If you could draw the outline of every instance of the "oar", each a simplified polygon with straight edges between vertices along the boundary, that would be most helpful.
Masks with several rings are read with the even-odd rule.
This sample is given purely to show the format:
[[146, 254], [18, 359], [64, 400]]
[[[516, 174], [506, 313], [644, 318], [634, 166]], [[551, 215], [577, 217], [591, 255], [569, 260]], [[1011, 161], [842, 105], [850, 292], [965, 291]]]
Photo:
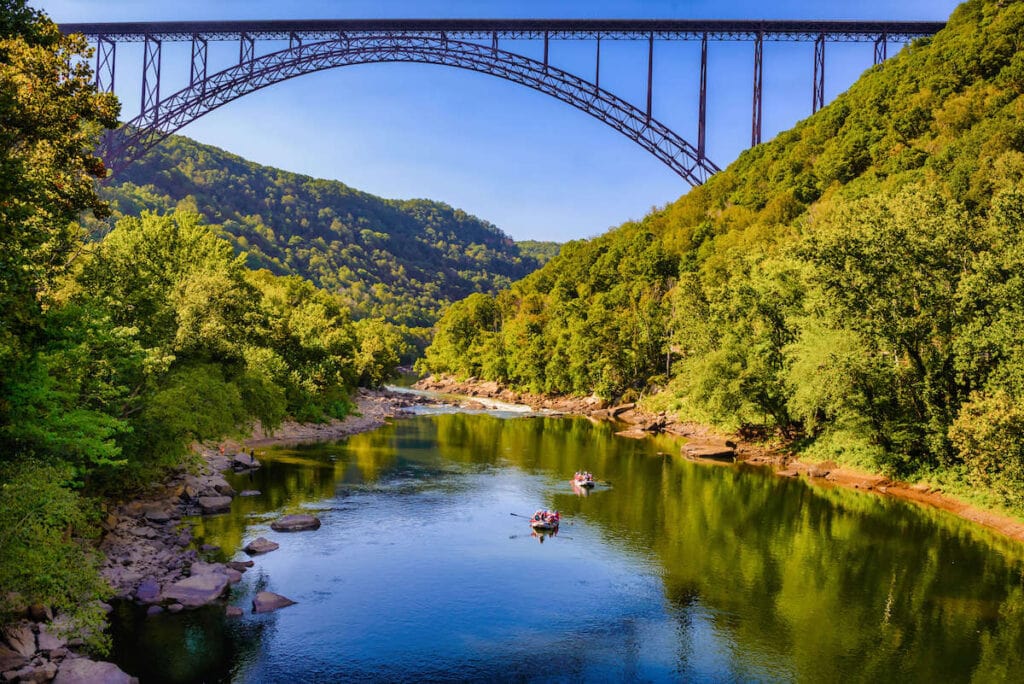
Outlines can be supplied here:
[[532, 519], [532, 516], [528, 516], [515, 513], [510, 513], [511, 516], [523, 518], [528, 519]]

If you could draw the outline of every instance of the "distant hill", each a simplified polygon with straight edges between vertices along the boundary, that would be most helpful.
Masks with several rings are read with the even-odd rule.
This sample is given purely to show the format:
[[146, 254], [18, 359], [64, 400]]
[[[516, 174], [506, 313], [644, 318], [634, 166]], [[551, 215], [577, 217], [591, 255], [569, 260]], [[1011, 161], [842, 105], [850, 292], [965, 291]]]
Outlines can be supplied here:
[[237, 252], [246, 254], [250, 268], [265, 268], [277, 274], [298, 274], [345, 297], [355, 318], [381, 316], [395, 323], [413, 326], [431, 326], [443, 306], [475, 292], [493, 292], [534, 271], [557, 251], [555, 243], [532, 243], [524, 250], [494, 225], [445, 204], [426, 200], [387, 200], [351, 188], [340, 182], [318, 179], [252, 163], [236, 155], [174, 135], [118, 176], [103, 192], [117, 215], [138, 215], [145, 210], [168, 211], [180, 206], [195, 208], [208, 222], [221, 225]]

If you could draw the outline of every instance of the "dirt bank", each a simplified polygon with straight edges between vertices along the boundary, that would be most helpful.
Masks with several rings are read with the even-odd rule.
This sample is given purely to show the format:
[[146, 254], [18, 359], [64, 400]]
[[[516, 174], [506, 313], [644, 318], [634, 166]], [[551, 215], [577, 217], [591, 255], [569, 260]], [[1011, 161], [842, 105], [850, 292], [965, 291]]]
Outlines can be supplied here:
[[596, 397], [551, 397], [513, 391], [495, 382], [482, 382], [472, 378], [463, 382], [447, 376], [430, 376], [414, 385], [419, 389], [477, 397], [484, 397], [525, 404], [539, 410], [547, 410], [556, 415], [580, 415], [596, 420], [609, 420], [623, 423], [623, 430], [616, 433], [624, 437], [641, 438], [648, 434], [663, 432], [687, 438], [680, 455], [697, 460], [734, 459], [741, 462], [772, 468], [777, 475], [785, 477], [806, 477], [812, 484], [845, 487], [903, 499], [949, 512], [961, 518], [983, 526], [1014, 540], [1024, 542], [1024, 523], [1012, 517], [971, 505], [923, 484], [911, 484], [828, 462], [822, 463], [805, 462], [792, 457], [783, 444], [766, 444], [752, 441], [739, 435], [724, 434], [697, 423], [682, 421], [667, 413], [654, 414], [645, 412], [632, 404], [611, 405]]

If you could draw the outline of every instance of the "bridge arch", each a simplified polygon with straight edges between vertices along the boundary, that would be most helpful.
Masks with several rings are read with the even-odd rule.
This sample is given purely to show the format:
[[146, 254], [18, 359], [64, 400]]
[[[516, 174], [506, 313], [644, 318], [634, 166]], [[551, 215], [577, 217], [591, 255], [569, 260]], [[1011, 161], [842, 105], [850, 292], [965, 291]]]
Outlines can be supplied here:
[[451, 40], [434, 35], [393, 35], [343, 38], [297, 45], [245, 61], [197, 81], [160, 101], [153, 109], [144, 112], [108, 136], [100, 152], [114, 175], [166, 137], [194, 120], [240, 97], [291, 78], [328, 69], [351, 65], [388, 62], [444, 65], [496, 76], [531, 88], [567, 103], [603, 122], [647, 150], [693, 186], [701, 184], [720, 169], [674, 131], [630, 103], [586, 80], [550, 65], [510, 52], [470, 42]]

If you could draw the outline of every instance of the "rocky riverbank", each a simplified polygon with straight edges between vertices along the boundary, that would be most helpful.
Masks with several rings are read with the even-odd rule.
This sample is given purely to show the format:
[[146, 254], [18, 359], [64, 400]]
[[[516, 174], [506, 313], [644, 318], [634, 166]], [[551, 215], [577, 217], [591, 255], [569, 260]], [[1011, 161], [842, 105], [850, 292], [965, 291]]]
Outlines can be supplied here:
[[[199, 465], [173, 473], [132, 501], [107, 504], [101, 525], [103, 532], [99, 548], [105, 558], [100, 572], [111, 588], [111, 598], [147, 606], [147, 614], [174, 613], [212, 604], [223, 605], [228, 616], [239, 616], [242, 612], [225, 601], [229, 589], [255, 561], [206, 562], [219, 549], [195, 544], [187, 516], [216, 514], [230, 509], [234, 497], [256, 492], [236, 492], [221, 473], [229, 469], [259, 468], [259, 463], [237, 443], [217, 446], [195, 445]], [[111, 663], [94, 661], [84, 656], [82, 638], [61, 638], [60, 618], [37, 606], [29, 618], [0, 629], [0, 682], [57, 682], [61, 684], [125, 683], [137, 681]], [[405, 414], [408, 406], [419, 401], [416, 397], [363, 390], [356, 397], [358, 414], [321, 425], [286, 424], [270, 435], [258, 427], [245, 447], [334, 439], [383, 426], [387, 419]], [[264, 612], [291, 604], [288, 599], [264, 592], [253, 605], [254, 612]], [[320, 521], [297, 521], [286, 516], [279, 524], [289, 529], [316, 529]]]
[[926, 484], [910, 484], [893, 480], [878, 474], [860, 471], [830, 462], [804, 462], [794, 457], [781, 442], [767, 444], [755, 442], [741, 435], [722, 434], [698, 423], [683, 421], [669, 414], [645, 412], [634, 404], [611, 405], [597, 397], [550, 397], [511, 390], [497, 383], [473, 378], [463, 381], [447, 376], [430, 376], [419, 381], [414, 387], [422, 390], [495, 399], [512, 403], [521, 403], [554, 415], [580, 415], [596, 420], [610, 420], [623, 423], [624, 429], [616, 433], [623, 437], [642, 438], [649, 434], [663, 432], [687, 438], [680, 450], [681, 455], [692, 460], [712, 462], [740, 462], [772, 468], [777, 475], [784, 477], [803, 477], [816, 486], [840, 486], [904, 499], [943, 510], [992, 530], [1014, 540], [1024, 542], [1024, 523], [1011, 517], [970, 505]]

